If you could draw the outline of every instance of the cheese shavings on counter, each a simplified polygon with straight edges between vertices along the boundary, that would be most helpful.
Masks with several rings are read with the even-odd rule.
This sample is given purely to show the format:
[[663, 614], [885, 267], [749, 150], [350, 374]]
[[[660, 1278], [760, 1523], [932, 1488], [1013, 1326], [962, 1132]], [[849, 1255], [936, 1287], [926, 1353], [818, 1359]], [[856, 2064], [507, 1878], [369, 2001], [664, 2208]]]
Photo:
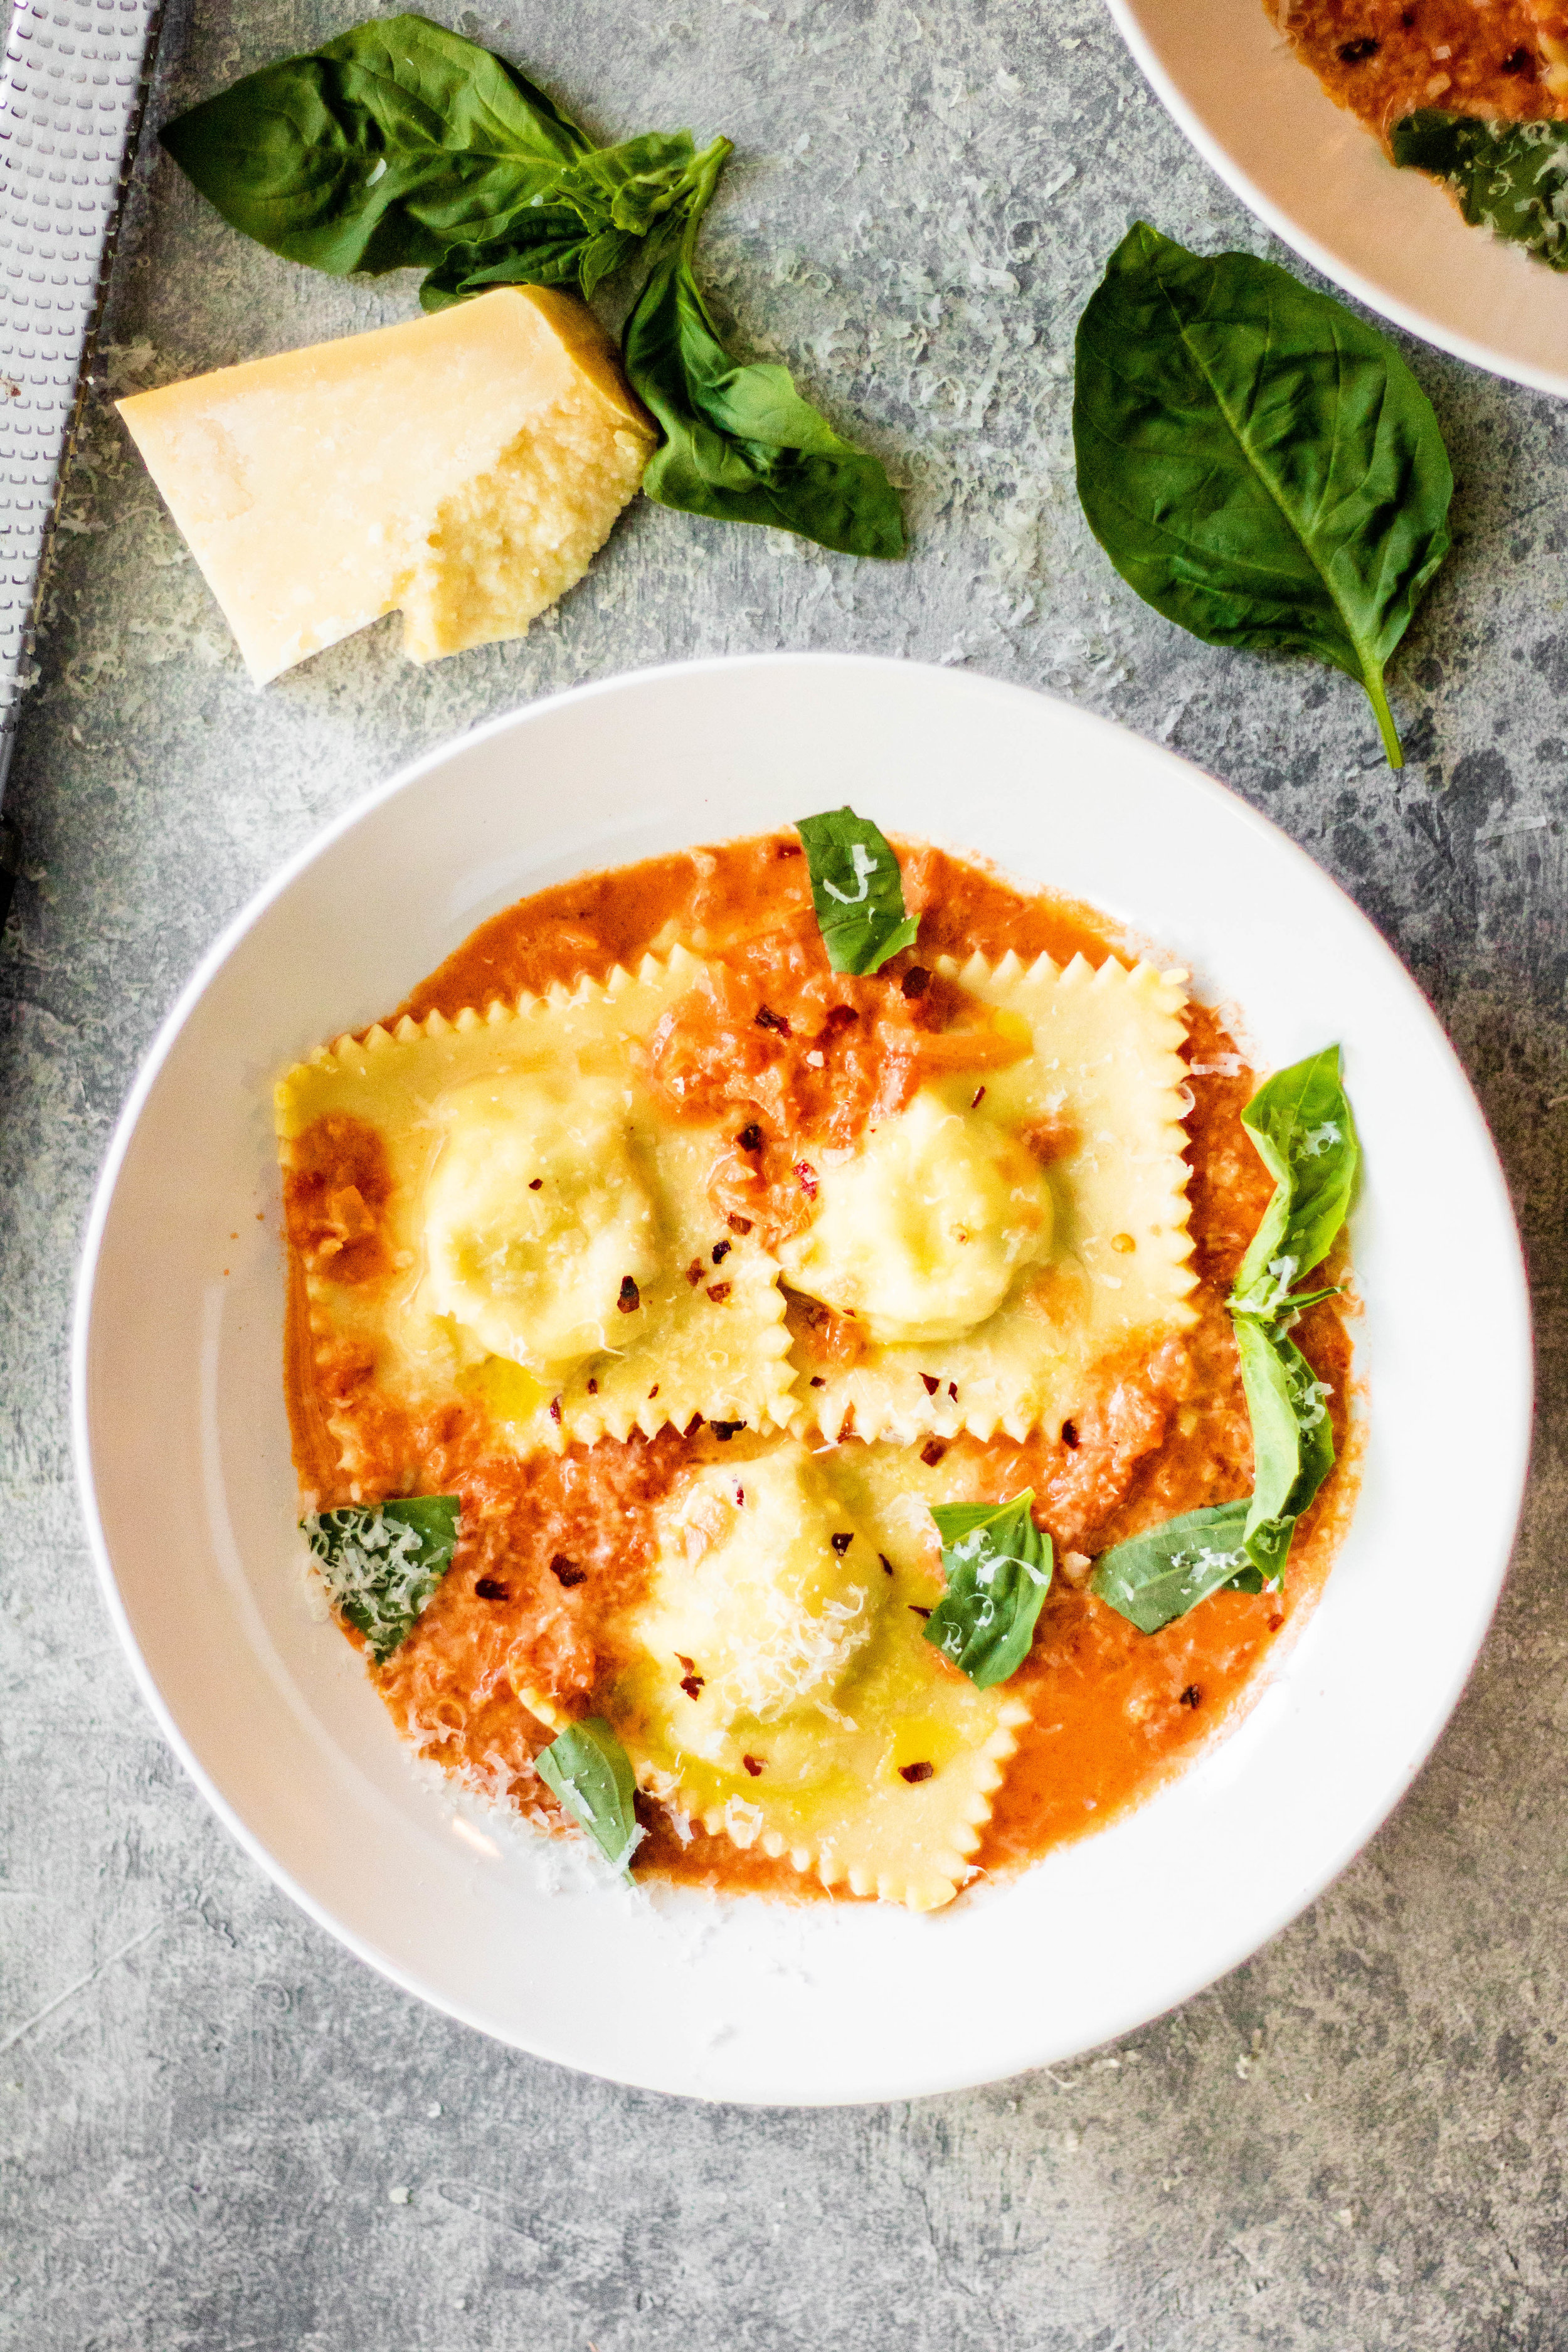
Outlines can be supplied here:
[[583, 301], [555, 289], [506, 287], [433, 316], [230, 368], [124, 399], [120, 413], [226, 615], [257, 685], [395, 610], [403, 611], [405, 652], [418, 662], [520, 634], [581, 578], [638, 486], [657, 435], [623, 379], [612, 347]]

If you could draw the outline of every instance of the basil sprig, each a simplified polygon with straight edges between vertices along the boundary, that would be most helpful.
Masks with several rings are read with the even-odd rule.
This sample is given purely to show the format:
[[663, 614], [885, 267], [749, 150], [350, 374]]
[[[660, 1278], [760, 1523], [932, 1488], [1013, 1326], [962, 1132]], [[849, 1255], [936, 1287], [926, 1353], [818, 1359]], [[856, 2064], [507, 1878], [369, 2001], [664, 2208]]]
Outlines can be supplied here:
[[931, 1511], [942, 1542], [946, 1591], [923, 1627], [923, 1635], [981, 1689], [1007, 1681], [1027, 1656], [1037, 1619], [1051, 1581], [1054, 1562], [1050, 1538], [1036, 1527], [1032, 1514], [1033, 1490], [1026, 1490], [1005, 1505], [938, 1505]]
[[898, 951], [915, 943], [919, 919], [906, 914], [900, 871], [893, 850], [877, 825], [847, 806], [797, 821], [796, 828], [805, 849], [816, 919], [832, 970], [859, 975], [874, 973]]
[[1327, 1256], [1345, 1220], [1359, 1163], [1359, 1146], [1336, 1045], [1277, 1074], [1257, 1092], [1241, 1117], [1276, 1184], [1228, 1299], [1255, 1449], [1253, 1495], [1173, 1519], [1102, 1554], [1090, 1580], [1090, 1590], [1146, 1633], [1156, 1632], [1222, 1587], [1254, 1591], [1280, 1589], [1296, 1525], [1326, 1480], [1336, 1458], [1325, 1390], [1288, 1333], [1301, 1311], [1334, 1291], [1291, 1289]]
[[536, 1769], [558, 1800], [589, 1836], [611, 1868], [629, 1877], [629, 1859], [644, 1834], [634, 1814], [635, 1781], [628, 1756], [609, 1724], [601, 1717], [589, 1717], [567, 1727], [535, 1759]]
[[1465, 221], [1521, 246], [1554, 270], [1568, 269], [1568, 221], [1563, 209], [1568, 187], [1568, 143], [1561, 120], [1494, 121], [1421, 109], [1394, 123], [1389, 136], [1394, 163], [1418, 169], [1441, 179], [1456, 195]]
[[359, 25], [310, 52], [263, 68], [163, 127], [162, 144], [230, 225], [284, 257], [335, 275], [422, 268], [421, 304], [430, 311], [502, 285], [574, 285], [587, 297], [655, 237], [654, 269], [626, 326], [625, 356], [629, 380], [664, 432], [643, 485], [663, 505], [721, 519], [773, 524], [843, 552], [897, 557], [905, 546], [900, 502], [879, 461], [841, 439], [777, 365], [737, 366], [725, 351], [692, 275], [695, 236], [731, 145], [721, 137], [699, 153], [689, 132], [648, 133], [600, 148], [538, 88], [501, 58], [418, 14], [405, 13]]
[[346, 1507], [310, 1515], [300, 1523], [326, 1588], [338, 1613], [363, 1634], [376, 1664], [384, 1664], [407, 1636], [451, 1565], [460, 1517], [460, 1497], [445, 1496], [392, 1499], [374, 1506]]
[[1164, 616], [1211, 644], [1307, 653], [1334, 665], [1364, 686], [1392, 767], [1403, 754], [1385, 694], [1384, 670], [1450, 543], [1447, 519], [1454, 481], [1433, 408], [1393, 344], [1336, 301], [1304, 286], [1279, 267], [1241, 253], [1200, 257], [1139, 222], [1116, 250], [1078, 326], [1074, 425], [1078, 485], [1086, 518], [1121, 577]]

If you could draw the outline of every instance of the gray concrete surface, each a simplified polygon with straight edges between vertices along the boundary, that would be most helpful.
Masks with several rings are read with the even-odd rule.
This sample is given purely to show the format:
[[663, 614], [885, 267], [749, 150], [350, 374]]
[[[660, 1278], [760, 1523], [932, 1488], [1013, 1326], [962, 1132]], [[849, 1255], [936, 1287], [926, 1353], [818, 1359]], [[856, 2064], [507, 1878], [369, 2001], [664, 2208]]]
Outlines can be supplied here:
[[[1268, 246], [1152, 101], [1093, 0], [516, 1], [455, 23], [510, 49], [600, 129], [724, 129], [740, 151], [708, 242], [708, 272], [759, 350], [776, 351], [908, 480], [916, 551], [903, 568], [857, 566], [773, 537], [637, 510], [589, 582], [527, 642], [413, 671], [384, 626], [254, 697], [194, 568], [101, 401], [76, 466], [13, 792], [29, 865], [0, 978], [0, 1376], [4, 1395], [0, 2340], [28, 2352], [1137, 2352], [1313, 2346], [1537, 2352], [1568, 2344], [1565, 1983], [1563, 1274], [1568, 1086], [1563, 774], [1568, 734], [1568, 421], [1557, 404], [1407, 346], [1445, 425], [1459, 480], [1457, 548], [1394, 672], [1411, 764], [1392, 778], [1356, 691], [1308, 666], [1211, 653], [1144, 611], [1107, 569], [1076, 509], [1068, 436], [1071, 331], [1105, 256], [1135, 211], [1200, 247]], [[1273, 1946], [1183, 2011], [1060, 2072], [910, 2106], [803, 2115], [703, 2109], [577, 2079], [490, 2045], [392, 1991], [295, 1912], [227, 1841], [157, 1737], [96, 1601], [67, 1452], [66, 1324], [77, 1242], [97, 1164], [141, 1054], [197, 954], [282, 857], [410, 753], [531, 696], [665, 656], [797, 646], [874, 647], [1050, 686], [1180, 748], [1279, 821], [1350, 888], [1421, 978], [1471, 1069], [1500, 1141], [1531, 1251], [1544, 1376], [1535, 1477], [1519, 1560], [1479, 1670], [1431, 1765], [1396, 1816], [1333, 1890]], [[342, 287], [289, 269], [226, 232], [164, 163], [143, 160], [112, 303], [110, 374], [121, 389], [408, 313], [408, 282]], [[167, 38], [160, 111], [353, 20], [351, 0], [178, 0]], [[1432, 1279], [1464, 1283], [1464, 1234]]]

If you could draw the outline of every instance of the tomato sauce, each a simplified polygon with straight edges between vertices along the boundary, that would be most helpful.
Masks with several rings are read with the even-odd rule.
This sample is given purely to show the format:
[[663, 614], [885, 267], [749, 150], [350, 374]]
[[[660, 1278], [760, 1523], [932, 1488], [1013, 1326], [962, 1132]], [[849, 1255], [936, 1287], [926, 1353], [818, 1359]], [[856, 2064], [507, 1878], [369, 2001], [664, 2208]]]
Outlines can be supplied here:
[[[1317, 1600], [1354, 1491], [1348, 1410], [1352, 1347], [1339, 1301], [1311, 1308], [1293, 1334], [1330, 1395], [1339, 1465], [1298, 1533], [1283, 1595], [1219, 1594], [1157, 1635], [1145, 1636], [1084, 1589], [1094, 1555], [1129, 1534], [1249, 1487], [1251, 1439], [1224, 1298], [1271, 1189], [1238, 1116], [1258, 1081], [1219, 1013], [1189, 1005], [1187, 1139], [1197, 1322], [1149, 1354], [1101, 1365], [1069, 1421], [1027, 1438], [945, 1441], [964, 1491], [1006, 1495], [1031, 1485], [1058, 1564], [1030, 1656], [1011, 1685], [1031, 1708], [975, 1863], [982, 1873], [1005, 1872], [1105, 1823], [1144, 1798], [1255, 1696], [1273, 1646]], [[908, 908], [921, 916], [920, 943], [868, 980], [831, 973], [816, 927], [805, 860], [792, 836], [763, 836], [578, 879], [528, 898], [485, 924], [387, 1018], [457, 1013], [608, 972], [682, 942], [713, 967], [649, 1041], [646, 1070], [676, 1111], [733, 1116], [740, 1142], [714, 1172], [715, 1202], [779, 1235], [801, 1214], [794, 1160], [814, 1140], [847, 1144], [941, 1067], [984, 1068], [1011, 1053], [959, 984], [933, 971], [942, 956], [1135, 958], [1142, 945], [1089, 909], [919, 842], [898, 843]], [[710, 1425], [517, 1462], [498, 1454], [482, 1408], [458, 1404], [419, 1420], [384, 1402], [359, 1424], [373, 1452], [368, 1494], [458, 1492], [464, 1526], [453, 1566], [406, 1641], [375, 1676], [383, 1699], [416, 1748], [546, 1830], [561, 1823], [531, 1759], [552, 1736], [521, 1702], [530, 1689], [580, 1715], [619, 1663], [616, 1628], [653, 1567], [656, 1507], [679, 1472], [725, 1445]], [[300, 1274], [306, 1261], [339, 1280], [374, 1278], [379, 1177], [375, 1155], [350, 1123], [316, 1139], [285, 1200], [292, 1266], [287, 1382], [297, 1467], [310, 1504], [323, 1507], [353, 1499], [326, 1427], [324, 1390], [366, 1379], [367, 1365], [313, 1362]], [[800, 1897], [823, 1895], [816, 1881], [640, 1801], [646, 1830], [638, 1874]], [[810, 1326], [816, 1360], [856, 1343], [822, 1307], [792, 1299], [792, 1328]], [[723, 1454], [737, 1462], [759, 1441], [742, 1435]]]
[[1271, 17], [1335, 100], [1385, 140], [1392, 123], [1421, 109], [1510, 120], [1561, 116], [1568, 108], [1557, 87], [1563, 78], [1552, 56], [1563, 12], [1550, 0], [1268, 0]]

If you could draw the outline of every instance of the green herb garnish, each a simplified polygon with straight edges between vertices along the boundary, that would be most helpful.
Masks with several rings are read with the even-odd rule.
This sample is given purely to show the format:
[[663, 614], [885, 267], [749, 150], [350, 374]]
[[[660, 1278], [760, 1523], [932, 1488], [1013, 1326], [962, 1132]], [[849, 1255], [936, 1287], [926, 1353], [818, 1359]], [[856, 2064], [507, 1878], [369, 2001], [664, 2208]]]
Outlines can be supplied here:
[[1241, 1118], [1275, 1181], [1275, 1190], [1228, 1298], [1254, 1443], [1253, 1495], [1167, 1522], [1102, 1554], [1090, 1580], [1090, 1590], [1146, 1633], [1156, 1632], [1220, 1588], [1279, 1591], [1296, 1525], [1332, 1470], [1335, 1455], [1326, 1391], [1288, 1334], [1300, 1313], [1335, 1290], [1291, 1290], [1326, 1257], [1344, 1223], [1359, 1162], [1359, 1148], [1336, 1045], [1275, 1075], [1252, 1097]]
[[1465, 221], [1520, 245], [1553, 269], [1568, 269], [1568, 219], [1564, 215], [1564, 197], [1568, 191], [1568, 125], [1555, 120], [1492, 121], [1422, 109], [1394, 123], [1389, 137], [1394, 163], [1421, 170], [1441, 179], [1456, 194]]
[[628, 1877], [630, 1857], [644, 1834], [636, 1819], [634, 1801], [636, 1784], [628, 1756], [609, 1724], [601, 1717], [589, 1717], [567, 1727], [534, 1759], [539, 1775], [589, 1836], [612, 1869]]
[[1051, 1581], [1053, 1563], [1051, 1540], [1036, 1527], [1031, 1511], [1033, 1490], [1026, 1490], [1005, 1505], [963, 1504], [931, 1507], [940, 1538], [947, 1591], [923, 1627], [924, 1636], [980, 1688], [989, 1688], [1010, 1678], [1027, 1656], [1038, 1615]]
[[300, 1524], [337, 1613], [363, 1634], [376, 1664], [383, 1664], [405, 1639], [451, 1564], [462, 1507], [458, 1496], [396, 1498], [373, 1506], [347, 1507], [309, 1515]]
[[796, 826], [805, 849], [816, 918], [831, 967], [841, 973], [869, 974], [917, 939], [918, 918], [906, 915], [900, 871], [892, 849], [877, 825], [847, 807], [798, 821]]
[[879, 462], [837, 436], [778, 365], [735, 365], [725, 351], [693, 277], [694, 238], [731, 145], [721, 137], [700, 153], [688, 131], [647, 134], [600, 148], [539, 89], [500, 58], [417, 14], [405, 13], [357, 26], [311, 52], [263, 68], [163, 127], [163, 145], [230, 225], [284, 257], [338, 276], [412, 267], [426, 271], [419, 299], [431, 310], [503, 285], [574, 285], [590, 299], [603, 279], [661, 235], [652, 273], [626, 323], [624, 352], [629, 379], [665, 434], [644, 478], [647, 492], [663, 505], [721, 519], [773, 524], [838, 551], [885, 557], [903, 552], [901, 509]]
[[1450, 543], [1447, 519], [1454, 481], [1433, 408], [1393, 344], [1331, 298], [1306, 288], [1282, 268], [1243, 253], [1199, 257], [1140, 222], [1120, 245], [1078, 326], [1074, 432], [1079, 491], [1089, 523], [1121, 577], [1164, 616], [1211, 644], [1310, 653], [1359, 680], [1370, 698], [1391, 766], [1403, 761], [1385, 693], [1384, 670]]

